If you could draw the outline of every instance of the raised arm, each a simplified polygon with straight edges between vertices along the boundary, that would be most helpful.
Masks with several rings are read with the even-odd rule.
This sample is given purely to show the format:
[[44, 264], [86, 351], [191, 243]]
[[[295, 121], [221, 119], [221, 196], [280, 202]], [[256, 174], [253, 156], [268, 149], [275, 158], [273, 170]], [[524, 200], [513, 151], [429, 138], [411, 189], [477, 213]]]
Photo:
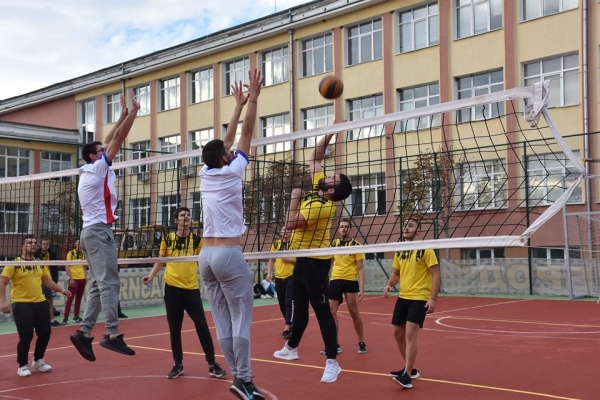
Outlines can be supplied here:
[[140, 108], [140, 105], [135, 97], [133, 89], [130, 89], [130, 95], [132, 103], [132, 109], [130, 113], [126, 107], [123, 111], [124, 114], [127, 114], [122, 122], [110, 138], [110, 141], [104, 140], [105, 156], [111, 162], [117, 154], [129, 132], [137, 115]]
[[242, 91], [242, 83], [235, 82], [231, 85], [232, 93], [236, 101], [236, 105], [225, 135], [223, 142], [225, 147], [228, 152], [232, 146], [233, 146], [237, 129], [238, 124], [242, 109], [247, 102], [250, 95], [244, 95]]
[[248, 105], [242, 126], [242, 130], [237, 149], [248, 155], [251, 141], [256, 121], [257, 107], [257, 100], [260, 94], [264, 79], [261, 75], [261, 72], [257, 69], [249, 71], [249, 85], [244, 85], [248, 90]]
[[301, 200], [304, 196], [304, 192], [299, 188], [292, 189], [290, 204], [287, 215], [286, 222], [286, 229], [292, 230], [306, 226], [307, 222], [303, 215], [299, 211], [299, 207]]
[[334, 134], [329, 134], [322, 137], [317, 144], [311, 155], [309, 159], [309, 167], [312, 175], [322, 169], [322, 162], [325, 157], [325, 153], [328, 146]]
[[126, 101], [124, 96], [122, 94], [120, 97], [121, 113], [121, 115], [119, 119], [115, 124], [106, 137], [105, 136], [104, 143], [105, 145], [109, 144], [113, 139], [115, 133], [121, 126], [128, 114], [128, 109], [126, 105]]

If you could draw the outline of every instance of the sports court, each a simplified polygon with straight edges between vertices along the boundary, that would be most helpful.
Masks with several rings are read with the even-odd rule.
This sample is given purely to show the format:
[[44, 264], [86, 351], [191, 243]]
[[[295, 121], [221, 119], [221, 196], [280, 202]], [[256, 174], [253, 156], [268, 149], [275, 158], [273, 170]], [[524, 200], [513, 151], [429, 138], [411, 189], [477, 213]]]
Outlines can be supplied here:
[[[316, 320], [313, 315], [299, 349], [300, 360], [287, 362], [273, 358], [272, 353], [282, 347], [285, 340], [281, 337], [282, 319], [274, 300], [256, 300], [252, 330], [252, 362], [254, 381], [269, 400], [310, 398], [329, 399], [365, 398], [458, 399], [597, 399], [600, 392], [596, 363], [600, 355], [600, 315], [596, 301], [574, 301], [550, 299], [490, 297], [441, 297], [435, 313], [428, 316], [423, 330], [419, 336], [419, 352], [417, 363], [422, 378], [414, 380], [412, 389], [404, 389], [389, 378], [388, 371], [402, 368], [401, 359], [393, 338], [390, 322], [395, 299], [371, 293], [361, 304], [361, 312], [365, 325], [365, 338], [370, 352], [362, 355], [356, 352], [356, 337], [345, 307], [341, 307], [339, 340], [343, 350], [338, 359], [343, 371], [334, 384], [318, 383], [325, 363], [319, 352], [323, 346]], [[3, 323], [0, 347], [0, 399], [37, 399], [84, 398], [91, 399], [124, 398], [134, 399], [195, 398], [230, 399], [231, 375], [221, 379], [209, 378], [206, 364], [190, 320], [185, 318], [183, 334], [185, 374], [178, 379], [169, 380], [165, 377], [172, 364], [166, 319], [162, 307], [127, 310], [130, 318], [121, 321], [121, 329], [136, 355], [129, 357], [110, 352], [94, 344], [97, 362], [86, 362], [71, 345], [68, 336], [76, 329], [76, 325], [54, 328], [46, 359], [53, 369], [50, 373], [33, 372], [30, 378], [17, 377], [15, 351], [17, 338], [12, 321]], [[101, 322], [94, 331], [97, 339], [104, 330]], [[227, 368], [217, 346], [217, 361]], [[208, 310], [209, 326], [214, 329]]]

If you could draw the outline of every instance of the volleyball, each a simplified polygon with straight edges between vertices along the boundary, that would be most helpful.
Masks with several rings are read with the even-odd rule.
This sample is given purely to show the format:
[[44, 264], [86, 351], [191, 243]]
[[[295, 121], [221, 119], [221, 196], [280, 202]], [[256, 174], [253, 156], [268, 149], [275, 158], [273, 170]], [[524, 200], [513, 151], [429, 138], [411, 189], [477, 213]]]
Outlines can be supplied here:
[[343, 92], [343, 84], [342, 80], [335, 76], [331, 75], [325, 77], [320, 81], [319, 86], [319, 92], [324, 98], [329, 99], [334, 99], [339, 97]]

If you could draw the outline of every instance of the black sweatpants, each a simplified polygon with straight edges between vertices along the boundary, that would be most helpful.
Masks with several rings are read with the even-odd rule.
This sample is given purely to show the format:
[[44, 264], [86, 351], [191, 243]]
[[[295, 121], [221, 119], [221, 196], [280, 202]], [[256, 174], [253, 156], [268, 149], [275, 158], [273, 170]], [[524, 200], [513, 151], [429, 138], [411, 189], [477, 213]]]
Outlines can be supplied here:
[[19, 337], [19, 341], [17, 347], [17, 361], [20, 367], [28, 364], [28, 354], [35, 330], [37, 337], [33, 359], [36, 361], [43, 358], [49, 342], [51, 334], [51, 324], [49, 312], [49, 303], [44, 300], [43, 302], [33, 303], [22, 303], [18, 302], [12, 304], [13, 316]]
[[292, 321], [294, 312], [293, 291], [293, 275], [283, 279], [275, 278], [275, 286], [278, 298], [279, 306], [286, 325], [292, 325]]

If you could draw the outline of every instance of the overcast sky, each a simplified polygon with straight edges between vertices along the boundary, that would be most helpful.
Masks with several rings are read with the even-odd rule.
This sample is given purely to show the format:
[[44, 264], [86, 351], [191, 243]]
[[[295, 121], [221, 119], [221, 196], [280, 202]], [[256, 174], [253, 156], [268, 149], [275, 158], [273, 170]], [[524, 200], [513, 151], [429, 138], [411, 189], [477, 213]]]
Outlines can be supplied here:
[[0, 0], [0, 99], [5, 99], [29, 92], [159, 50], [195, 39], [214, 32], [252, 20], [307, 2], [302, 0], [138, 0]]

